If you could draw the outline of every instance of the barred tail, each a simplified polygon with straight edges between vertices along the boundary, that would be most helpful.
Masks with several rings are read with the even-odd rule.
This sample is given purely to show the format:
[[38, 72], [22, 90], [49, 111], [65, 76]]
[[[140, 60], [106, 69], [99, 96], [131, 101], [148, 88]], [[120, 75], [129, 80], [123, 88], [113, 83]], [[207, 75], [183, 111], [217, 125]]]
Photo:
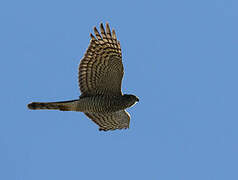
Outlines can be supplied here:
[[70, 101], [53, 102], [33, 102], [29, 104], [28, 103], [28, 108], [32, 110], [36, 110], [45, 109], [53, 110], [70, 111], [75, 111], [77, 106], [77, 101], [79, 100], [72, 100]]

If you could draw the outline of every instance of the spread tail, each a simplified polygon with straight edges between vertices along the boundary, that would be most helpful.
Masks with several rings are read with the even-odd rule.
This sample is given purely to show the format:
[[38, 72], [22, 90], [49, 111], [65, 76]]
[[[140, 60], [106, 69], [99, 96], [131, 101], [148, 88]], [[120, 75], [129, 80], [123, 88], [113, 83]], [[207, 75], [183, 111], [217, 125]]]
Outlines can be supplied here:
[[37, 110], [46, 109], [53, 110], [70, 111], [75, 111], [77, 106], [77, 101], [79, 100], [72, 100], [70, 101], [53, 102], [33, 102], [29, 104], [28, 103], [28, 108], [32, 110]]

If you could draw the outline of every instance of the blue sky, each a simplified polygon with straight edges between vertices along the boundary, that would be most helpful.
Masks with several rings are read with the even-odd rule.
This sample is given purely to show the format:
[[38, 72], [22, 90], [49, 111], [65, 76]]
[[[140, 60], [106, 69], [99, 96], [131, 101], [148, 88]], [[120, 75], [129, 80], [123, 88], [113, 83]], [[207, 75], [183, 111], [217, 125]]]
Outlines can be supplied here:
[[[0, 130], [0, 179], [9, 180], [48, 180], [109, 179], [119, 180], [123, 179], [204, 180], [238, 180], [238, 153], [238, 85], [237, 81], [238, 75], [238, 0], [207, 0], [193, 1], [189, 0], [135, 1], [78, 1], [74, 0], [64, 1], [23, 1], [0, 1], [0, 50], [1, 111]], [[107, 22], [114, 28], [121, 43], [125, 70], [123, 82], [123, 92], [136, 94], [140, 98], [140, 102], [128, 110], [131, 115], [130, 130], [107, 132], [99, 132], [97, 126], [82, 113], [53, 111], [29, 111], [26, 106], [30, 101], [51, 101], [75, 99], [80, 95], [77, 82], [78, 65], [89, 43], [89, 33], [101, 22]]]

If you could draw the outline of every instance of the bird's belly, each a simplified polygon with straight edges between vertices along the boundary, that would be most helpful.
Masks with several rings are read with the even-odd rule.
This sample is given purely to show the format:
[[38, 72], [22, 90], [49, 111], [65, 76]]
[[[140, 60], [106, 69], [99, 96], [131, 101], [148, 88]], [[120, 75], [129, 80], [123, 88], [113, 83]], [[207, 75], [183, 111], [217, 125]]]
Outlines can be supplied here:
[[92, 113], [108, 113], [118, 111], [124, 109], [120, 104], [119, 102], [115, 100], [96, 96], [97, 97], [86, 97], [79, 99], [77, 107], [77, 111]]

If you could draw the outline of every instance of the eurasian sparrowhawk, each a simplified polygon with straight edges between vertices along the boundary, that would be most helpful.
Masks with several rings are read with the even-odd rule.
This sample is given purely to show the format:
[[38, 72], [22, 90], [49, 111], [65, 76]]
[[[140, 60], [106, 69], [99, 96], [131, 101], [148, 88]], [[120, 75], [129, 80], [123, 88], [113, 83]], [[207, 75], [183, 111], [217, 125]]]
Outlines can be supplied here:
[[99, 130], [108, 131], [106, 130], [124, 129], [129, 128], [130, 116], [125, 110], [140, 100], [134, 95], [125, 94], [123, 95], [121, 91], [121, 83], [124, 72], [122, 61], [122, 57], [120, 44], [116, 37], [115, 31], [113, 28], [112, 33], [107, 22], [106, 25], [106, 32], [101, 22], [100, 27], [100, 34], [95, 26], [94, 29], [95, 36], [90, 33], [91, 39], [90, 44], [86, 52], [79, 65], [79, 85], [81, 93], [80, 98], [76, 100], [57, 102], [33, 102], [28, 104], [28, 108], [33, 110], [42, 109], [51, 109], [65, 111], [78, 111], [83, 112], [93, 121], [99, 126]]

